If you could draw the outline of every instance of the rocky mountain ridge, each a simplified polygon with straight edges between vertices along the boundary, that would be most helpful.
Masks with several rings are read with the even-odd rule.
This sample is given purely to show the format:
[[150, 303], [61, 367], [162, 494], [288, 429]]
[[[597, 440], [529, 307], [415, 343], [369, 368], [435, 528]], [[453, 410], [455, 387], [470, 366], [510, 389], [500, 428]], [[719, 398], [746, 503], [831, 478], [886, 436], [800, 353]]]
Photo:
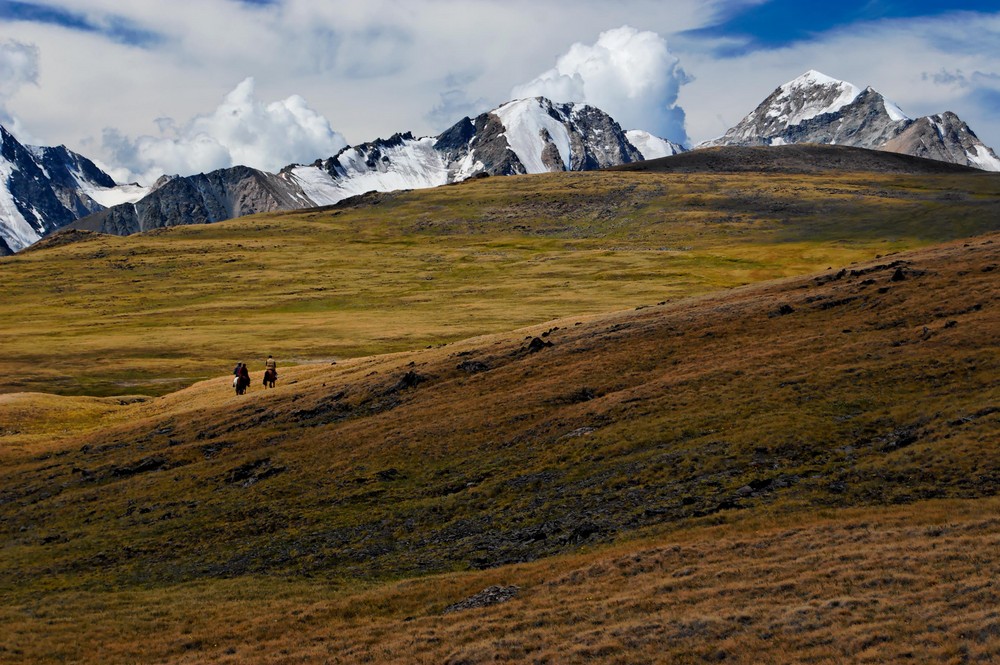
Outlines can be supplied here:
[[[510, 101], [475, 118], [465, 117], [437, 136], [417, 137], [408, 132], [345, 148], [335, 155], [306, 164], [290, 164], [274, 174], [240, 165], [194, 176], [164, 176], [151, 188], [117, 185], [91, 161], [64, 148], [25, 148], [2, 127], [3, 151], [0, 161], [0, 255], [13, 253], [64, 227], [127, 235], [167, 226], [208, 223], [248, 214], [329, 205], [366, 192], [434, 187], [481, 175], [507, 175], [607, 168], [683, 153], [683, 147], [640, 130], [624, 131], [612, 117], [591, 105], [558, 103], [540, 97]], [[777, 146], [789, 144], [827, 144], [887, 151], [1000, 172], [1000, 160], [957, 115], [949, 112], [914, 120], [872, 88], [864, 88], [811, 71], [781, 86], [722, 137], [696, 146]]]
[[992, 149], [984, 145], [966, 123], [951, 112], [914, 119], [909, 118], [898, 106], [870, 87], [862, 89], [851, 83], [834, 79], [811, 69], [801, 76], [779, 87], [736, 125], [719, 138], [699, 144], [697, 148], [724, 146], [768, 146], [808, 143], [842, 145], [900, 153], [992, 171], [1000, 171], [1000, 159]]
[[237, 166], [204, 174], [169, 179], [137, 202], [117, 205], [82, 218], [69, 224], [67, 228], [119, 235], [127, 235], [175, 225], [211, 223], [255, 213], [310, 207], [316, 205], [293, 185], [280, 176], [244, 166]]
[[[396, 134], [392, 137], [345, 148], [335, 156], [306, 165], [289, 165], [280, 173], [298, 186], [317, 205], [332, 204], [364, 192], [431, 187], [460, 181], [479, 174], [500, 175], [590, 170], [642, 160], [647, 157], [610, 116], [595, 107], [576, 104], [556, 104], [544, 97], [512, 101], [474, 118], [465, 117], [438, 136], [417, 138], [410, 133]], [[679, 146], [641, 132], [647, 138], [644, 145], [651, 156], [684, 150]]]
[[[39, 150], [59, 152], [66, 161], [81, 165], [73, 173], [94, 174], [94, 183], [62, 193], [62, 198], [75, 204], [77, 191], [88, 206], [67, 207], [67, 211], [38, 224], [34, 233], [8, 234], [18, 239], [6, 253], [25, 247], [47, 233], [66, 227], [123, 235], [168, 226], [209, 223], [253, 213], [328, 205], [365, 192], [433, 187], [480, 175], [511, 175], [552, 171], [597, 169], [680, 152], [683, 147], [639, 130], [624, 131], [608, 114], [592, 106], [568, 103], [559, 105], [544, 98], [514, 100], [473, 119], [466, 117], [438, 136], [415, 137], [409, 132], [345, 148], [334, 156], [307, 164], [290, 164], [275, 174], [243, 166], [220, 169], [207, 174], [165, 177], [135, 198], [118, 201], [95, 200], [89, 196], [101, 188], [114, 187], [113, 181], [81, 156], [67, 157], [65, 148]], [[9, 170], [24, 173], [21, 167]]]
[[69, 150], [65, 146], [51, 147], [25, 146], [0, 125], [0, 255], [11, 254], [35, 242], [48, 233], [63, 227], [78, 218], [91, 214], [132, 195], [141, 195], [145, 190], [135, 187], [117, 185], [112, 178], [87, 158]]
[[[438, 136], [415, 137], [409, 132], [345, 148], [334, 156], [307, 164], [289, 164], [276, 175], [242, 166], [170, 180], [140, 201], [102, 211], [71, 224], [72, 228], [118, 234], [129, 234], [166, 226], [208, 223], [252, 213], [330, 205], [367, 192], [435, 187], [480, 175], [510, 175], [570, 170], [591, 170], [644, 160], [647, 155], [631, 142], [629, 136], [609, 115], [591, 105], [557, 104], [543, 97], [511, 101], [474, 119], [466, 117]], [[651, 158], [681, 152], [683, 147], [638, 130], [630, 133]]]

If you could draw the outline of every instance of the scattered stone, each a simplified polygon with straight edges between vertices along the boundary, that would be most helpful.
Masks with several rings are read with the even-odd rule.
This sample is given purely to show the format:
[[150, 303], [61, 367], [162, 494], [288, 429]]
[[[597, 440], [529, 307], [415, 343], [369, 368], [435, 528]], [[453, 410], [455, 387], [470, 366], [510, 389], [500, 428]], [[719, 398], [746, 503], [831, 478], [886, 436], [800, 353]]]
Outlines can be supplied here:
[[545, 341], [538, 337], [531, 338], [531, 340], [526, 349], [528, 353], [535, 353], [553, 345], [551, 342]]
[[969, 423], [989, 415], [1000, 412], [1000, 407], [991, 406], [993, 407], [987, 407], [976, 412], [948, 422], [948, 426], [955, 427]]
[[573, 438], [584, 436], [593, 433], [597, 429], [593, 427], [580, 427], [560, 437], [560, 440], [564, 439]]
[[494, 585], [464, 600], [446, 607], [443, 611], [444, 614], [465, 610], [485, 607], [510, 601], [519, 594], [520, 587], [514, 585], [503, 587], [505, 586]]
[[897, 267], [890, 279], [891, 282], [897, 282], [904, 281], [907, 279], [906, 275], [901, 267]]
[[567, 395], [562, 401], [571, 404], [586, 402], [595, 399], [598, 395], [594, 390], [588, 387], [583, 387]]
[[286, 467], [273, 465], [270, 458], [264, 458], [248, 462], [229, 471], [225, 476], [226, 482], [230, 484], [238, 484], [244, 487], [249, 487], [260, 481], [277, 475], [285, 471]]
[[205, 459], [211, 459], [224, 450], [233, 446], [233, 442], [220, 442], [201, 446], [201, 451]]
[[471, 374], [481, 373], [489, 370], [490, 368], [486, 363], [479, 361], [471, 360], [467, 360], [458, 364], [456, 368], [461, 371]]
[[921, 432], [919, 424], [905, 426], [899, 427], [893, 430], [887, 435], [876, 441], [881, 452], [891, 452], [911, 445], [919, 440]]
[[428, 380], [428, 377], [419, 374], [412, 370], [405, 373], [395, 385], [393, 386], [392, 391], [398, 391], [412, 388]]
[[384, 482], [390, 482], [404, 477], [398, 469], [394, 468], [391, 468], [379, 471], [375, 474], [377, 479]]
[[777, 310], [771, 313], [770, 317], [779, 316], [783, 316], [791, 314], [795, 311], [793, 307], [786, 303], [781, 305]]
[[833, 300], [827, 300], [822, 302], [817, 306], [821, 310], [827, 310], [836, 307], [842, 306], [858, 300], [859, 296], [852, 296]]
[[132, 464], [111, 468], [110, 475], [117, 477], [128, 477], [142, 473], [153, 471], [162, 470], [169, 468], [169, 460], [161, 456], [152, 456], [138, 460]]

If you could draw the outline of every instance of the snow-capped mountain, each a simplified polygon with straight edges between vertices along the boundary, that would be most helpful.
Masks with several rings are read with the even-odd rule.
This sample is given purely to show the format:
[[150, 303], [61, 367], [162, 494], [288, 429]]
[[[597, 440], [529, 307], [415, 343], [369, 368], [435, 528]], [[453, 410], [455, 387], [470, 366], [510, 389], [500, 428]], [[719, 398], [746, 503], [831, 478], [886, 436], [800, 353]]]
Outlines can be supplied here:
[[351, 196], [374, 190], [383, 191], [432, 187], [463, 180], [475, 174], [504, 175], [597, 169], [675, 153], [684, 148], [644, 132], [626, 133], [610, 116], [595, 107], [570, 103], [557, 105], [544, 97], [511, 101], [474, 119], [466, 117], [438, 136], [417, 138], [408, 133], [344, 149], [337, 156], [308, 165], [290, 165], [281, 173], [299, 185], [307, 196], [318, 204], [332, 204]]
[[1000, 171], [1000, 160], [994, 151], [983, 144], [967, 125], [953, 112], [944, 113], [920, 118], [912, 122], [899, 134], [885, 143], [880, 149], [900, 153], [942, 161], [963, 164], [990, 171]]
[[897, 152], [1000, 172], [1000, 158], [979, 140], [969, 127], [951, 112], [912, 120], [895, 104], [870, 87], [863, 89], [812, 70], [778, 88], [755, 109], [721, 137], [701, 144], [698, 148], [725, 145], [778, 145], [796, 143], [834, 144]]
[[626, 138], [642, 155], [644, 161], [664, 157], [676, 155], [687, 150], [682, 146], [649, 133], [643, 130], [628, 130], [626, 133]]
[[683, 147], [641, 131], [624, 132], [610, 116], [595, 107], [577, 104], [556, 104], [544, 98], [514, 100], [473, 119], [466, 117], [438, 136], [416, 138], [409, 132], [342, 149], [337, 155], [305, 165], [291, 164], [275, 174], [239, 167], [170, 180], [139, 201], [114, 207], [80, 220], [72, 227], [116, 234], [127, 234], [165, 226], [214, 222], [251, 213], [329, 205], [366, 192], [427, 188], [463, 180], [478, 174], [508, 175], [603, 168], [681, 152]]
[[119, 186], [90, 160], [61, 146], [57, 147], [25, 146], [0, 125], [0, 255], [13, 253], [35, 242], [47, 233], [65, 226], [78, 218], [122, 202], [142, 198], [149, 190], [135, 186]]
[[118, 235], [127, 235], [169, 226], [211, 223], [255, 213], [311, 207], [316, 204], [304, 195], [302, 190], [281, 176], [243, 166], [238, 166], [192, 176], [161, 178], [149, 194], [136, 202], [116, 205], [73, 222], [68, 227]]

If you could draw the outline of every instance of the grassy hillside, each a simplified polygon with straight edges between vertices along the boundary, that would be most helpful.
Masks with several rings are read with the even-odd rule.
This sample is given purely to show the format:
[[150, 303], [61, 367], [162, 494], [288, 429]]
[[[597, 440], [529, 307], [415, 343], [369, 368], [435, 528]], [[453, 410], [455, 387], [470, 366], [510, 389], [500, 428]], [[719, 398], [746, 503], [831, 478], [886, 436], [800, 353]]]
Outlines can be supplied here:
[[[286, 369], [278, 386], [235, 397], [224, 375], [156, 399], [21, 395], [2, 398], [19, 420], [4, 427], [0, 480], [1, 659], [202, 662], [656, 662], [669, 654], [678, 662], [988, 661], [1000, 657], [997, 494], [1000, 484], [1000, 332], [997, 322], [1000, 235], [995, 234], [795, 277], [613, 313], [581, 315], [426, 349]], [[519, 586], [513, 601], [478, 609], [444, 610], [490, 585]], [[821, 235], [827, 217], [801, 219], [774, 224], [770, 239]], [[763, 243], [713, 239], [719, 246], [761, 257]], [[389, 219], [408, 219], [417, 198], [399, 197]], [[888, 221], [871, 217], [871, 248], [882, 241]], [[318, 226], [361, 212], [316, 213]], [[911, 208], [900, 224], [932, 230]], [[636, 245], [657, 227], [656, 221], [632, 229]], [[290, 216], [289, 233], [311, 228], [308, 218]], [[231, 230], [213, 227], [173, 233], [220, 234], [220, 244]], [[279, 223], [261, 219], [242, 222], [242, 231]], [[531, 241], [554, 242], [537, 222]], [[590, 306], [611, 301], [595, 286]], [[907, 205], [892, 198], [884, 214]], [[496, 306], [510, 317], [514, 300]]]
[[656, 303], [768, 279], [805, 274], [904, 249], [996, 230], [1000, 216], [1000, 178], [983, 173], [919, 175], [837, 172], [815, 173], [707, 173], [605, 172], [488, 179], [433, 190], [376, 196], [334, 209], [255, 217], [208, 226], [176, 228], [129, 238], [92, 237], [0, 259], [0, 341], [6, 369], [2, 392], [38, 391], [68, 395], [164, 394], [228, 371], [238, 359], [259, 365], [269, 352], [286, 365], [409, 350], [556, 319]]

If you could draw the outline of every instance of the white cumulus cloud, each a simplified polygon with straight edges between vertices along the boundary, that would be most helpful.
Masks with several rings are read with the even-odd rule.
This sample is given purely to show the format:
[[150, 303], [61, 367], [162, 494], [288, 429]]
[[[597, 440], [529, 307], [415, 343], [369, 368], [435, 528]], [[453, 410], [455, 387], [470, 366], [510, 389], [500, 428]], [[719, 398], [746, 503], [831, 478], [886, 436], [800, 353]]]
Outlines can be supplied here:
[[187, 175], [241, 164], [273, 172], [292, 162], [308, 162], [333, 155], [347, 144], [344, 137], [332, 128], [328, 120], [310, 107], [300, 95], [293, 95], [283, 100], [267, 103], [256, 99], [254, 78], [247, 77], [229, 93], [212, 113], [197, 116], [180, 126], [168, 117], [157, 120], [160, 135], [131, 138], [114, 129], [105, 129], [102, 145], [118, 168], [112, 175], [121, 180], [138, 180], [147, 185], [163, 174]]
[[8, 102], [25, 84], [37, 84], [39, 69], [39, 50], [36, 45], [23, 43], [16, 40], [8, 40], [0, 43], [0, 122], [16, 135], [27, 139], [26, 133], [19, 119], [8, 109]]
[[655, 32], [638, 30], [627, 25], [601, 33], [595, 44], [574, 43], [564, 55], [559, 57], [555, 66], [529, 82], [514, 87], [511, 94], [516, 98], [544, 96], [558, 102], [583, 102], [599, 108], [610, 114], [626, 129], [642, 129], [676, 142], [687, 142], [684, 111], [676, 103], [680, 87], [690, 80], [668, 48], [665, 39]]

